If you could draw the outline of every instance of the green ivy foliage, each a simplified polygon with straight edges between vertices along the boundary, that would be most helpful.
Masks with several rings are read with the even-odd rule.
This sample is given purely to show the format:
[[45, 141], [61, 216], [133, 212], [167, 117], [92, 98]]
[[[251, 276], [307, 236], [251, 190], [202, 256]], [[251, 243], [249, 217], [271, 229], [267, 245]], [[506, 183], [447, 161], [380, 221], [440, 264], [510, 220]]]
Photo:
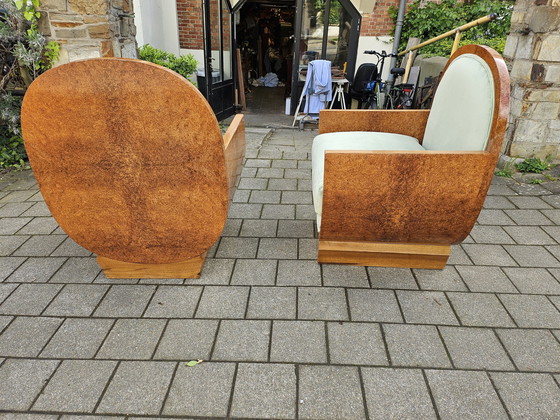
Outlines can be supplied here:
[[139, 55], [140, 59], [160, 65], [170, 69], [187, 78], [197, 70], [197, 62], [192, 54], [182, 55], [178, 57], [171, 53], [169, 53], [146, 44], [139, 48]]
[[[402, 32], [400, 49], [404, 50], [406, 46], [406, 39], [415, 37], [425, 41], [460, 26], [495, 12], [499, 18], [486, 24], [479, 25], [463, 32], [460, 45], [473, 44], [487, 45], [502, 53], [505, 45], [505, 41], [511, 24], [511, 15], [515, 1], [505, 0], [477, 0], [462, 3], [455, 0], [443, 0], [439, 3], [415, 0], [409, 7], [404, 19]], [[419, 54], [449, 56], [453, 42], [453, 36], [419, 49]], [[388, 12], [396, 23], [398, 9], [393, 7]]]

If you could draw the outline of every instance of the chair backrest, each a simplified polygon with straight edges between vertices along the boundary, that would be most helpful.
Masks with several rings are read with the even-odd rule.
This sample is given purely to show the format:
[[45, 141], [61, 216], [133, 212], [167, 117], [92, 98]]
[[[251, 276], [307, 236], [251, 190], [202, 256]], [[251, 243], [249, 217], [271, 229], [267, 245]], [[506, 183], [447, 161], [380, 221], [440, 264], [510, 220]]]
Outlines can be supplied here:
[[351, 87], [351, 91], [361, 94], [364, 90], [366, 83], [377, 78], [377, 65], [372, 63], [365, 63], [360, 65], [354, 77]]
[[50, 70], [35, 80], [27, 91], [22, 108], [22, 130], [29, 159], [45, 200], [57, 222], [76, 242], [96, 254], [120, 261], [158, 264], [185, 260], [204, 253], [220, 236], [227, 216], [228, 190], [223, 137], [214, 113], [197, 88], [176, 73], [157, 65], [137, 60], [110, 58], [73, 62]]
[[[479, 151], [487, 149], [488, 144], [496, 114], [500, 104], [500, 98], [495, 95], [500, 92], [500, 80], [496, 80], [500, 74], [496, 67], [496, 57], [490, 57], [490, 49], [482, 46], [467, 46], [457, 51], [448, 64], [445, 70], [436, 92], [428, 119], [422, 144], [427, 150], [464, 151]], [[493, 54], [498, 55], [492, 50]]]

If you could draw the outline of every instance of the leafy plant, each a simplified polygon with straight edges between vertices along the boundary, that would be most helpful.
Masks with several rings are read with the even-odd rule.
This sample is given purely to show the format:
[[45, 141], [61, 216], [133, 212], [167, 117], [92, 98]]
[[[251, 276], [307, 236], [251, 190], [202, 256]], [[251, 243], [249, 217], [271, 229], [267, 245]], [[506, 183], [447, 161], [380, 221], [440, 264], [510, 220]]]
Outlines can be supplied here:
[[543, 179], [537, 178], [534, 179], [530, 181], [531, 184], [542, 184], [544, 182]]
[[174, 71], [187, 78], [197, 71], [197, 62], [192, 54], [182, 55], [178, 57], [171, 53], [155, 48], [148, 44], [147, 44], [139, 48], [139, 55], [140, 59], [161, 65]]
[[0, 132], [0, 168], [4, 168], [23, 169], [28, 167], [25, 161], [28, 158], [24, 147], [23, 140], [20, 136], [9, 136], [9, 133], [5, 132], [4, 133]]
[[[403, 40], [413, 37], [419, 38], [424, 41], [439, 35], [491, 13], [496, 13], [499, 18], [486, 24], [480, 25], [463, 32], [460, 45], [471, 44], [481, 44], [490, 46], [502, 54], [511, 21], [511, 15], [515, 1], [507, 0], [474, 0], [470, 2], [459, 2], [455, 0], [443, 0], [439, 3], [429, 1], [415, 0], [409, 7], [404, 19], [402, 33]], [[420, 54], [449, 56], [453, 42], [453, 36], [419, 49]], [[398, 9], [393, 6], [388, 12], [396, 23]], [[400, 49], [404, 50], [407, 42], [401, 43]]]
[[502, 177], [512, 178], [513, 174], [514, 173], [510, 170], [506, 169], [502, 169], [495, 172], [495, 175]]
[[517, 169], [521, 172], [528, 173], [537, 173], [539, 174], [550, 168], [550, 164], [549, 164], [548, 160], [542, 161], [541, 159], [534, 157], [528, 158], [521, 162], [515, 165]]

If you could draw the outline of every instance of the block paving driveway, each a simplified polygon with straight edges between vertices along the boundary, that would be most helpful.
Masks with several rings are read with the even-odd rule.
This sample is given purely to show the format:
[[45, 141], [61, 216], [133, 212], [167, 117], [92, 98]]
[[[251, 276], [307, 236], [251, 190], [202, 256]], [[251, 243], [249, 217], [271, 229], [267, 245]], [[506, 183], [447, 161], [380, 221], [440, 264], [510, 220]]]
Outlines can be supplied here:
[[[247, 161], [222, 238], [211, 250], [200, 280], [107, 280], [92, 255], [69, 239], [51, 217], [30, 171], [4, 175], [0, 182], [0, 419], [272, 418], [331, 419], [559, 419], [560, 415], [560, 202], [558, 183], [530, 185], [496, 177], [477, 224], [464, 244], [454, 246], [448, 266], [443, 271], [320, 265], [316, 261], [316, 230], [312, 205], [310, 146], [315, 131], [248, 129]], [[184, 363], [200, 359], [205, 361], [191, 368]]]

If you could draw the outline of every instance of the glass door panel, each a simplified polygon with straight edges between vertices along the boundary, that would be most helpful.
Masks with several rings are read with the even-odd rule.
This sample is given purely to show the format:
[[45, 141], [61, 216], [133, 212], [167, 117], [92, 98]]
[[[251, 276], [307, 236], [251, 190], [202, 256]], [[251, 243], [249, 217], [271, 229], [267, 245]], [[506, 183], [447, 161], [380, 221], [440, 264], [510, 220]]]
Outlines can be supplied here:
[[301, 27], [301, 32], [299, 54], [299, 62], [300, 68], [306, 66], [309, 61], [321, 58], [322, 47], [324, 34], [324, 24], [325, 2], [321, 0], [303, 0], [303, 9]]

